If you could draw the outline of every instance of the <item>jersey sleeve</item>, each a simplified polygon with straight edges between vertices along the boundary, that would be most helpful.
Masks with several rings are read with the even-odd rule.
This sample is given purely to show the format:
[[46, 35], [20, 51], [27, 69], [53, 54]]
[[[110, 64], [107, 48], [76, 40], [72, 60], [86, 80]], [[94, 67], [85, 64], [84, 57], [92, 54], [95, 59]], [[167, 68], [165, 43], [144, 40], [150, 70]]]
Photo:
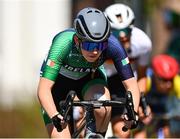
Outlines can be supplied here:
[[48, 56], [43, 67], [42, 72], [42, 77], [49, 79], [53, 81], [55, 81], [57, 76], [59, 73], [60, 68], [62, 67], [63, 61], [69, 53], [71, 49], [72, 45], [73, 41], [72, 43], [73, 33], [71, 32], [62, 32], [58, 34], [53, 38], [52, 44], [48, 53]]
[[111, 35], [108, 41], [109, 45], [107, 49], [107, 54], [108, 58], [112, 59], [115, 67], [121, 79], [121, 80], [125, 80], [135, 76], [134, 75], [132, 69], [130, 65], [129, 59], [125, 50], [117, 39], [112, 35]]

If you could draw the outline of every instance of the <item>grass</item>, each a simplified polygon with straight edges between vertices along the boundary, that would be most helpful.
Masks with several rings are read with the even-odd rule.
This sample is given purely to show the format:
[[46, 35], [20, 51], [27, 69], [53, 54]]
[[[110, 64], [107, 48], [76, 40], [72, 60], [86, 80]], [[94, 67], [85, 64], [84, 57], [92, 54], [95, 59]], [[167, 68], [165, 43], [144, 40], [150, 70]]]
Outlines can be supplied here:
[[14, 107], [12, 110], [8, 110], [2, 109], [0, 107], [0, 138], [40, 138], [44, 138], [48, 137], [40, 111], [40, 106], [38, 102], [37, 102], [34, 104], [26, 106], [27, 105], [23, 106], [22, 105]]

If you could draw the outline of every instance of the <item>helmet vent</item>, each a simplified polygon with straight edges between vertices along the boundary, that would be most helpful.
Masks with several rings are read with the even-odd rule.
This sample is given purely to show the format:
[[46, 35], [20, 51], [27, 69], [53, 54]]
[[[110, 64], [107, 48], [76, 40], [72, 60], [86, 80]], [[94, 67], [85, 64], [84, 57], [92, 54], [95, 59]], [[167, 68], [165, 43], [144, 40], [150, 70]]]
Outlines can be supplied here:
[[91, 10], [86, 13], [92, 13], [92, 10]]
[[120, 14], [116, 15], [118, 22], [120, 23], [124, 22], [122, 20], [122, 16], [123, 15]]
[[101, 13], [99, 11], [95, 10], [96, 13]]
[[100, 33], [94, 33], [95, 35], [100, 36], [102, 34]]
[[116, 15], [117, 18], [121, 18], [122, 17], [121, 14]]

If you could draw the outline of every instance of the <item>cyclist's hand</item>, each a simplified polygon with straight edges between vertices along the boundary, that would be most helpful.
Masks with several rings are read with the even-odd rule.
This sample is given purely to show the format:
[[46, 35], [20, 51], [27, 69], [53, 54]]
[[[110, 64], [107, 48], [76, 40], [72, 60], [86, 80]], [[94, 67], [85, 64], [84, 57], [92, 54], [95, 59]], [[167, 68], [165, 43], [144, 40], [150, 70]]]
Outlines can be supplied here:
[[152, 118], [151, 108], [150, 108], [148, 104], [147, 109], [147, 115], [145, 115], [141, 106], [139, 107], [138, 112], [139, 118], [143, 123], [147, 125], [148, 124], [151, 122]]
[[53, 115], [52, 120], [53, 124], [56, 128], [58, 132], [61, 132], [65, 127], [66, 129], [67, 124], [63, 118], [60, 114], [58, 114], [54, 116]]
[[142, 107], [140, 105], [138, 109], [138, 114], [140, 119], [144, 119], [144, 118], [149, 116], [151, 113], [151, 109], [149, 105], [147, 105], [146, 111], [146, 115], [144, 112]]
[[127, 131], [129, 129], [134, 129], [138, 126], [138, 122], [139, 118], [137, 113], [135, 111], [135, 117], [136, 119], [135, 120], [129, 119], [128, 114], [125, 114], [124, 117], [125, 126], [123, 127], [123, 131]]
[[[148, 117], [148, 116], [150, 113], [150, 108], [148, 104], [145, 96], [144, 97], [144, 93], [141, 93], [140, 102], [140, 106], [139, 104], [140, 107], [138, 108], [143, 109], [138, 112], [142, 112], [138, 114], [142, 114], [140, 115], [138, 116], [144, 117]], [[143, 112], [144, 114], [141, 113]]]

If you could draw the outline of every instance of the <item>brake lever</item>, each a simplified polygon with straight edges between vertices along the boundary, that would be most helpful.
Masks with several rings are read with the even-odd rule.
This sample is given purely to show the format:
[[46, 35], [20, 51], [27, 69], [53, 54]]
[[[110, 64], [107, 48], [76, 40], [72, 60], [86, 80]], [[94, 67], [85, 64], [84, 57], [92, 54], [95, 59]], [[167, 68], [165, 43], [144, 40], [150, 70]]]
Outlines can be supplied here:
[[70, 118], [69, 113], [69, 112], [72, 107], [74, 99], [76, 95], [75, 91], [70, 91], [67, 96], [65, 100], [64, 101], [60, 101], [59, 106], [60, 104], [60, 113], [63, 117], [66, 122], [69, 121]]
[[[132, 123], [132, 125], [130, 129], [136, 128], [138, 124], [138, 121], [136, 119], [136, 115], [137, 115], [135, 111], [134, 110], [133, 98], [131, 92], [129, 91], [127, 91], [126, 96], [127, 102], [126, 107], [127, 111], [128, 121], [131, 121]], [[122, 129], [125, 133], [129, 128], [125, 125]]]

